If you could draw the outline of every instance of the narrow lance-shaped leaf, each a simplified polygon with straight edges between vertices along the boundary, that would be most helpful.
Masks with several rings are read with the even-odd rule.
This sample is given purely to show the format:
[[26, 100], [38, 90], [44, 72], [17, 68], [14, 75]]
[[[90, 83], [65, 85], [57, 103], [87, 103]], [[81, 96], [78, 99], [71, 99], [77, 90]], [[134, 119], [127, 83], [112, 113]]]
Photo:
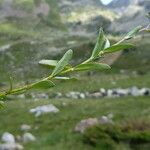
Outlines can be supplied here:
[[104, 50], [103, 53], [111, 53], [119, 51], [125, 49], [134, 48], [135, 46], [131, 44], [120, 44], [118, 45], [114, 45]]
[[142, 26], [139, 26], [135, 28], [126, 35], [124, 39], [127, 40], [132, 38], [141, 30]]
[[72, 50], [68, 50], [57, 64], [54, 70], [51, 75], [51, 76], [55, 76], [61, 72], [68, 64], [72, 57], [73, 53], [73, 51]]
[[104, 49], [109, 47], [110, 46], [110, 42], [109, 41], [105, 36], [102, 28], [101, 27], [99, 34], [99, 38], [98, 36], [97, 41], [94, 49], [91, 56], [91, 59], [98, 57], [98, 56], [101, 50], [102, 51]]
[[103, 63], [88, 63], [84, 64], [81, 64], [77, 66], [76, 66], [75, 70], [78, 71], [86, 71], [99, 70], [109, 69], [112, 68], [108, 65]]
[[4, 107], [4, 102], [2, 101], [0, 101], [0, 109]]
[[150, 29], [145, 30], [148, 32], [150, 32]]
[[109, 46], [110, 48], [110, 42], [106, 37], [106, 41], [104, 49], [108, 48]]
[[33, 89], [48, 89], [55, 86], [55, 85], [52, 81], [48, 80], [44, 80], [33, 84], [31, 87]]

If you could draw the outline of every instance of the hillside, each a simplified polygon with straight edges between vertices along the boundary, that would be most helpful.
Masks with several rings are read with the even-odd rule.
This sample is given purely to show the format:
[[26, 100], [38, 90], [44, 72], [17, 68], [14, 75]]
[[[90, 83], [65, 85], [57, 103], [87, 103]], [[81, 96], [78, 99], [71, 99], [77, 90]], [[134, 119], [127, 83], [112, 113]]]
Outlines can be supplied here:
[[18, 75], [21, 79], [27, 79], [40, 77], [43, 71], [37, 74], [39, 69], [38, 62], [40, 59], [47, 58], [55, 58], [65, 51], [70, 48], [75, 48], [77, 49], [82, 48], [82, 45], [89, 45], [88, 41], [93, 41], [98, 32], [100, 26], [103, 26], [106, 30], [111, 21], [115, 18], [115, 14], [109, 10], [103, 7], [101, 3], [97, 0], [93, 1], [88, 0], [86, 1], [75, 1], [67, 0], [63, 1], [47, 0], [9, 0], [0, 0], [0, 33], [1, 37], [0, 42], [0, 69], [1, 75], [0, 80], [4, 81], [8, 79], [8, 76], [13, 76], [15, 79]]
[[149, 0], [131, 0], [129, 1], [123, 0], [121, 1], [115, 0], [111, 3], [110, 3], [108, 7], [112, 10], [120, 14], [120, 17], [112, 23], [109, 29], [110, 31], [117, 32], [126, 32], [130, 30], [135, 27], [135, 26], [140, 25], [146, 26], [149, 22], [149, 20], [145, 17], [148, 12], [149, 12], [150, 6]]

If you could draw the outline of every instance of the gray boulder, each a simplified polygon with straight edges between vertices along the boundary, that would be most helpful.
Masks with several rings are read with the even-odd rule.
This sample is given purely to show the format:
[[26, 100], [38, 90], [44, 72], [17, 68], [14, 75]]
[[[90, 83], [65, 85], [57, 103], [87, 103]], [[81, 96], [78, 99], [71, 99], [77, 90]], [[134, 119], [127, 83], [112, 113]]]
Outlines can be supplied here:
[[7, 132], [3, 133], [3, 134], [1, 138], [1, 141], [5, 143], [15, 143], [15, 137], [10, 133]]
[[31, 108], [29, 112], [31, 113], [35, 113], [36, 118], [37, 117], [43, 114], [52, 113], [58, 113], [59, 111], [60, 110], [53, 105], [51, 104], [47, 105], [39, 106], [37, 107], [32, 109]]
[[0, 150], [22, 150], [23, 148], [23, 146], [19, 144], [15, 143], [7, 143], [3, 144], [0, 144]]
[[31, 128], [31, 126], [26, 124], [22, 124], [20, 128], [21, 131], [26, 132], [30, 130]]
[[83, 120], [82, 120], [76, 125], [75, 130], [77, 132], [84, 133], [84, 131], [88, 128], [97, 124], [98, 124], [98, 119], [96, 118], [91, 118]]

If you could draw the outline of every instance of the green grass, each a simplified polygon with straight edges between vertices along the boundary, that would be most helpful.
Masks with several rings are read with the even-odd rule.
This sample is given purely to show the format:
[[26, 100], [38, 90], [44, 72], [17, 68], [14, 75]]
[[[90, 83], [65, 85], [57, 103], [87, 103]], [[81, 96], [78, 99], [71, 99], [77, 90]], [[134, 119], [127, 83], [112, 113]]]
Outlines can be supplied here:
[[[32, 150], [42, 148], [45, 150], [51, 149], [60, 150], [60, 149], [65, 150], [91, 150], [95, 149], [95, 148], [83, 142], [83, 136], [73, 131], [75, 126], [80, 120], [85, 119], [91, 117], [98, 117], [112, 113], [114, 114], [114, 121], [117, 123], [123, 122], [134, 119], [138, 119], [149, 120], [150, 118], [150, 110], [149, 108], [150, 102], [148, 97], [139, 97], [135, 98], [131, 97], [124, 98], [111, 99], [91, 100], [43, 100], [38, 101], [28, 100], [23, 101], [18, 100], [6, 102], [6, 106], [4, 110], [0, 110], [0, 122], [1, 120], [0, 129], [0, 134], [6, 131], [13, 133], [15, 135], [20, 135], [22, 134], [20, 130], [20, 125], [25, 123], [31, 125], [32, 127], [31, 133], [35, 135], [38, 141], [28, 144], [24, 145], [25, 149]], [[36, 119], [32, 114], [29, 113], [29, 109], [39, 105], [49, 104], [51, 103], [58, 107], [61, 111], [57, 114], [50, 114], [44, 115]], [[66, 106], [61, 105], [65, 102]], [[36, 126], [39, 129], [35, 129]]]

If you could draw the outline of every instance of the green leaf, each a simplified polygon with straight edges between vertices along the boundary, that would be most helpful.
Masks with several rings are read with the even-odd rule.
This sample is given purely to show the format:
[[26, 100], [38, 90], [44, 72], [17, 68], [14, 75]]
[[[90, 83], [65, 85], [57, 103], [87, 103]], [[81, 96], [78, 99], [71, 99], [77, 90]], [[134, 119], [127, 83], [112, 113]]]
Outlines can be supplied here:
[[101, 27], [99, 34], [99, 38], [98, 36], [97, 41], [91, 56], [90, 58], [92, 59], [98, 57], [98, 56], [100, 52], [100, 51], [104, 50], [104, 49], [109, 47], [110, 46], [110, 42], [109, 41], [105, 36], [102, 28]]
[[87, 63], [85, 64], [81, 64], [75, 67], [75, 70], [78, 71], [86, 71], [99, 70], [109, 69], [112, 68], [108, 65], [103, 63]]
[[148, 32], [150, 32], [150, 29], [145, 30]]
[[4, 107], [4, 102], [2, 101], [0, 101], [0, 109]]
[[131, 44], [120, 44], [118, 45], [114, 45], [108, 48], [103, 51], [105, 53], [111, 53], [119, 51], [125, 49], [134, 48], [135, 46]]
[[135, 28], [126, 35], [124, 39], [127, 40], [132, 38], [141, 30], [142, 26], [139, 26]]
[[106, 41], [104, 49], [108, 48], [109, 46], [110, 48], [110, 42], [106, 37]]
[[45, 66], [50, 67], [48, 68], [53, 68], [57, 65], [58, 61], [56, 60], [43, 60], [39, 61], [39, 64]]
[[51, 75], [51, 76], [55, 76], [61, 72], [68, 64], [72, 57], [73, 53], [73, 51], [72, 50], [68, 50], [57, 64]]
[[55, 86], [55, 85], [52, 81], [48, 80], [44, 80], [33, 84], [31, 87], [33, 89], [48, 89]]

